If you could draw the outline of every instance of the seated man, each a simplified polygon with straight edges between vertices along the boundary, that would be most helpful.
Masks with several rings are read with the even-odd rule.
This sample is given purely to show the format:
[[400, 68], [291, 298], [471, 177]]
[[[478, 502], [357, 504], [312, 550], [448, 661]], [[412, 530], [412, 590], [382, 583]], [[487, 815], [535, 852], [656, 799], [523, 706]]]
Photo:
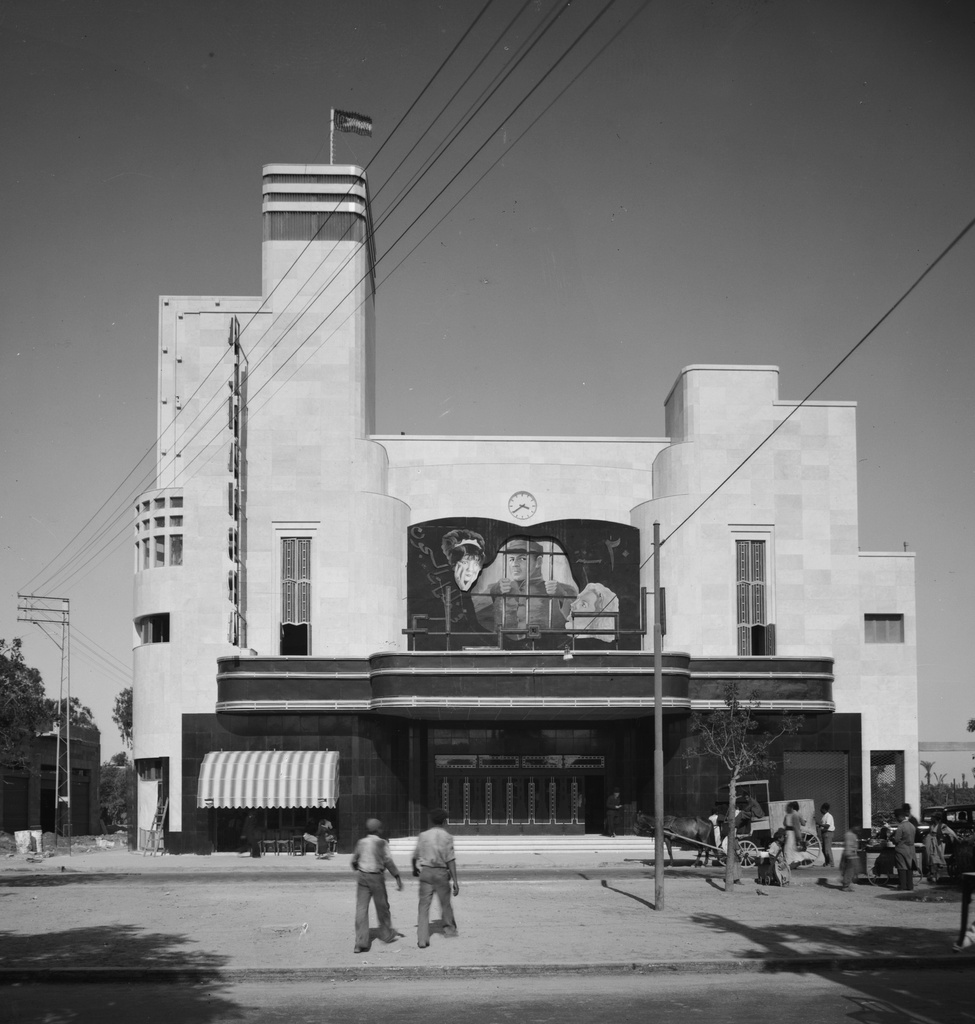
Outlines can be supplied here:
[[319, 823], [316, 835], [317, 844], [316, 857], [320, 859], [330, 857], [335, 851], [337, 847], [337, 841], [332, 824], [327, 818], [322, 818]]

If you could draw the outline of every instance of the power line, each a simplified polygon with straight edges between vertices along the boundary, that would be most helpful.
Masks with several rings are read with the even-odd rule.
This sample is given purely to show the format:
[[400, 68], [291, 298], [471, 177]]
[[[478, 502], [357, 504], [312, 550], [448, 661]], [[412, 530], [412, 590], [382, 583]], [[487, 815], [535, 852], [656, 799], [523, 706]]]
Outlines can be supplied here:
[[[62, 558], [71, 547], [110, 502], [147, 457], [153, 456], [162, 438], [160, 434], [112, 492], [59, 552], [29, 580], [23, 589], [29, 590], [36, 579]], [[406, 112], [399, 120], [368, 163], [364, 171], [372, 164], [402, 125], [406, 118], [452, 58], [494, 1], [488, 0], [442, 63], [430, 77]], [[194, 398], [220, 365], [223, 360], [218, 360], [202, 380], [186, 401], [186, 406]], [[252, 315], [249, 321], [244, 326], [241, 333], [244, 333], [275, 293], [281, 281], [262, 300], [260, 307]], [[328, 216], [313, 236], [291, 264], [293, 268], [318, 235], [325, 228], [332, 215], [330, 211]], [[37, 589], [42, 589], [60, 573], [65, 571], [72, 560], [81, 554], [70, 557], [63, 568], [52, 573]], [[153, 475], [155, 471], [154, 466], [140, 483], [140, 491], [145, 480]], [[191, 427], [200, 414], [199, 412], [185, 429]], [[272, 328], [277, 321], [277, 316], [268, 329]], [[127, 507], [132, 498], [128, 498], [125, 503]], [[105, 526], [95, 534], [104, 532]]]
[[[808, 393], [728, 475], [659, 543], [661, 547], [710, 501], [812, 397], [853, 355], [879, 328], [912, 293], [943, 259], [947, 256], [975, 225], [975, 217], [964, 227], [874, 324]], [[653, 555], [652, 551], [640, 565], [641, 570]]]
[[[542, 78], [535, 86], [515, 107], [501, 123], [501, 127], [509, 117], [520, 108], [528, 99], [540, 86], [549, 76], [555, 69], [575, 47], [581, 40], [592, 28], [595, 23], [605, 14], [615, 1], [616, 0], [611, 0], [596, 17], [592, 19], [583, 31], [576, 39], [572, 44], [562, 55], [556, 63], [552, 65]], [[434, 198], [421, 212], [410, 224], [397, 238], [387, 250], [384, 254], [377, 259], [376, 264], [377, 264], [390, 253], [395, 246], [399, 243], [405, 235], [431, 207], [443, 193], [449, 185], [453, 183], [456, 179], [466, 168], [478, 153], [486, 146], [490, 139], [496, 133], [497, 128], [490, 133], [485, 141], [479, 149], [475, 153], [474, 155], [463, 164], [459, 171], [455, 173], [446, 186], [442, 189], [437, 194]], [[286, 335], [300, 318], [302, 316], [305, 314], [312, 303], [317, 300], [318, 295], [320, 295], [329, 282], [327, 282], [318, 293], [306, 305], [304, 309], [296, 316], [292, 322], [288, 327], [276, 341], [269, 351], [263, 355], [260, 361], [252, 369], [248, 376], [252, 375], [254, 370], [266, 359], [270, 352], [277, 348], [277, 347], [283, 340]], [[335, 311], [341, 303], [337, 303], [329, 313], [313, 330], [292, 352], [285, 361], [285, 364], [296, 356], [301, 349], [307, 342], [310, 338], [327, 320]], [[113, 543], [114, 538], [110, 538], [104, 545], [91, 555], [69, 575], [68, 580], [73, 579], [84, 567], [88, 565], [104, 551], [108, 547]], [[118, 513], [109, 520], [109, 522], [96, 533], [96, 539], [99, 534], [104, 535], [106, 531], [110, 530], [112, 526], [118, 519], [122, 515], [126, 513], [130, 499], [128, 499], [124, 508], [121, 508]], [[216, 415], [221, 411], [219, 406], [213, 413], [209, 416], [196, 432], [194, 436], [183, 442], [184, 445], [188, 443], [192, 443], [193, 440], [198, 437], [203, 429], [205, 429], [206, 425], [211, 422]], [[384, 222], [392, 212], [403, 200], [406, 196], [402, 196], [395, 205], [384, 217], [382, 222]], [[474, 113], [475, 114], [470, 115], [465, 123], [464, 127], [469, 124], [474, 115], [480, 111], [483, 107], [485, 103], [481, 103], [481, 104]], [[66, 571], [72, 560], [77, 559], [81, 555], [76, 555], [69, 559], [67, 564], [63, 568], [57, 571], [62, 573]], [[264, 389], [262, 388], [272, 381], [277, 374], [281, 372], [280, 370], [275, 372], [265, 383], [257, 393]], [[144, 483], [145, 479], [149, 479], [153, 474], [154, 470], [150, 470], [144, 477], [143, 481], [140, 481], [140, 490]], [[510, 68], [508, 72], [505, 76], [505, 81], [514, 70], [517, 65], [515, 65]], [[200, 410], [191, 422], [190, 427], [202, 414], [202, 410]], [[210, 441], [204, 448], [198, 455], [194, 457], [194, 460], [204, 453], [206, 447], [209, 447]], [[215, 394], [203, 407], [205, 409], [208, 404], [213, 401], [216, 396]], [[202, 381], [194, 393], [194, 397], [198, 393], [203, 382]], [[253, 322], [257, 315], [256, 312], [248, 323]], [[212, 375], [213, 369], [210, 372], [204, 380], [208, 379], [210, 375]], [[265, 332], [265, 336], [267, 332], [273, 326], [273, 322]], [[546, 29], [551, 26], [552, 22], [551, 21], [543, 32], [548, 30]], [[283, 314], [283, 310], [281, 315], [275, 318], [275, 323]], [[348, 296], [346, 294], [341, 301], [345, 301]], [[183, 470], [184, 474], [188, 467], [184, 466]], [[559, 12], [559, 17], [563, 13], [564, 9]], [[511, 23], [509, 21], [509, 25], [506, 27], [505, 31], [509, 28]], [[173, 461], [171, 458], [170, 465], [172, 465]], [[54, 576], [56, 576], [58, 572], [54, 572]], [[456, 134], [460, 133], [456, 133], [453, 138], [456, 139]], [[122, 535], [118, 535], [120, 540]], [[496, 165], [497, 161], [492, 166], [492, 167]], [[216, 434], [215, 436], [213, 440], [216, 440]], [[646, 3], [642, 6], [646, 7]], [[398, 124], [402, 124], [402, 120]], [[140, 460], [140, 464], [144, 460]], [[307, 244], [304, 248], [307, 249]], [[491, 94], [493, 96], [493, 90]], [[435, 159], [439, 159], [439, 156]], [[73, 541], [68, 544], [70, 545]], [[441, 64], [441, 69], [443, 66]], [[144, 455], [143, 459], [146, 457]], [[533, 125], [535, 122], [532, 122]], [[289, 307], [285, 307], [286, 309]], [[53, 575], [51, 578], [53, 579]], [[334, 274], [333, 277], [334, 280]]]

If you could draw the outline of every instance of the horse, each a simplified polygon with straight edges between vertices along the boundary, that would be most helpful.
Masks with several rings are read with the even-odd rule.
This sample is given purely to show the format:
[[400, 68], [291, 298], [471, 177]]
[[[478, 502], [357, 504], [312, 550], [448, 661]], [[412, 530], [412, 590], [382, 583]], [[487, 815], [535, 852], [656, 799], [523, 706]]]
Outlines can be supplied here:
[[[672, 837], [679, 843], [681, 838], [704, 844], [708, 847], [714, 847], [713, 827], [711, 822], [699, 817], [667, 815], [663, 817], [664, 839], [670, 865], [673, 866]], [[654, 823], [651, 817], [638, 813], [636, 823], [632, 829], [637, 835], [654, 836]], [[693, 866], [707, 866], [711, 855], [718, 862], [719, 854], [713, 849], [707, 849], [688, 843], [698, 854]]]

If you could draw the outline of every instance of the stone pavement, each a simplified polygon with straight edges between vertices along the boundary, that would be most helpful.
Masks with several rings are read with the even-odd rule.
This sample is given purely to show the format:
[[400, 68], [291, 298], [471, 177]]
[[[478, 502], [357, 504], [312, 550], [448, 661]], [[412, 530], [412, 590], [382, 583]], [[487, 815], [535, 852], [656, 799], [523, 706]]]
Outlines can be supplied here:
[[875, 969], [892, 965], [973, 967], [975, 956], [950, 952], [959, 927], [960, 899], [957, 887], [922, 884], [910, 895], [859, 884], [853, 893], [841, 893], [836, 870], [814, 867], [798, 871], [790, 888], [761, 888], [750, 870], [732, 895], [724, 893], [722, 870], [694, 868], [686, 854], [665, 876], [663, 910], [654, 910], [655, 886], [652, 863], [625, 844], [618, 850], [517, 853], [458, 852], [461, 892], [454, 903], [461, 935], [448, 939], [435, 927], [429, 949], [416, 948], [416, 887], [406, 855], [397, 854], [406, 889], [399, 893], [388, 879], [394, 926], [404, 935], [394, 944], [375, 941], [369, 954], [353, 954], [354, 883], [347, 854], [325, 861], [309, 857], [149, 857], [117, 850], [55, 856], [35, 863], [22, 856], [0, 858], [0, 982], [54, 980], [255, 979], [391, 977], [579, 972], [704, 971]]

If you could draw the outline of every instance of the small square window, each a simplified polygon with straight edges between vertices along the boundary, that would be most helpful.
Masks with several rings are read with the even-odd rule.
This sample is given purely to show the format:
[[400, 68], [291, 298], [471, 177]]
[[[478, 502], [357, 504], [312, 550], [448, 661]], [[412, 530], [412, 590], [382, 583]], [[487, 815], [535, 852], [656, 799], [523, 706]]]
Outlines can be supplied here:
[[166, 524], [165, 516], [154, 517], [154, 525], [155, 529], [164, 529]]
[[165, 508], [166, 502], [166, 498], [156, 498], [153, 503], [153, 507], [157, 509]]
[[170, 527], [181, 527], [183, 524], [183, 518], [181, 514], [177, 516], [170, 516]]
[[904, 614], [864, 614], [864, 638], [866, 643], [889, 644], [904, 643]]
[[170, 500], [170, 507], [175, 508], [183, 508], [183, 496], [173, 496]]

